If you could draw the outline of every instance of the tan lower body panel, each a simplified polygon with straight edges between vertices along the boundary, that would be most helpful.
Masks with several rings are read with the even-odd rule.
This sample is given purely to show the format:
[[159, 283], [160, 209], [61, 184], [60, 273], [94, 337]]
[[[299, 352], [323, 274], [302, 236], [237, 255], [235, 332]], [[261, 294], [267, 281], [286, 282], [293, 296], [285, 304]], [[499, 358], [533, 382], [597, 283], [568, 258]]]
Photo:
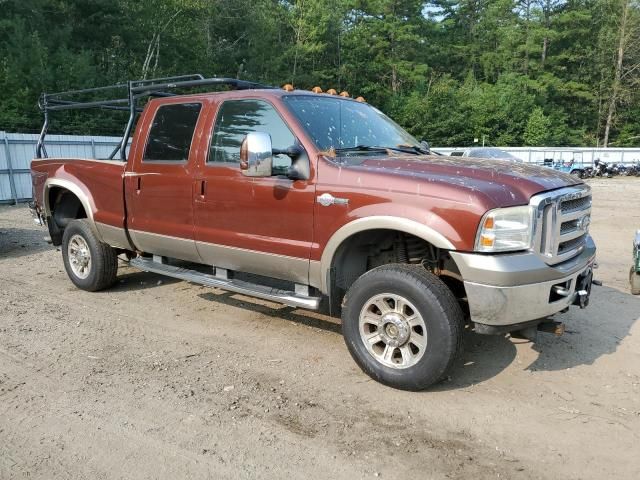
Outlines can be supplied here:
[[195, 241], [187, 239], [153, 233], [134, 230], [128, 230], [134, 244], [138, 249], [144, 252], [193, 262], [200, 263], [201, 261], [196, 248]]
[[103, 242], [113, 247], [129, 249], [131, 248], [124, 228], [117, 227], [98, 222], [95, 222], [96, 229], [101, 237]]
[[204, 263], [223, 268], [276, 278], [306, 285], [309, 281], [309, 259], [299, 258], [221, 245], [202, 242], [196, 242], [197, 249]]
[[325, 295], [327, 292], [322, 290], [323, 281], [322, 274], [321, 261], [311, 260], [309, 264], [309, 285], [310, 285], [322, 291]]
[[[131, 238], [137, 248], [147, 253], [185, 260], [253, 274], [276, 278], [306, 285], [309, 284], [309, 271], [310, 263], [308, 259], [286, 256], [222, 245], [196, 241], [142, 231], [130, 230]], [[316, 286], [314, 281], [311, 286]]]

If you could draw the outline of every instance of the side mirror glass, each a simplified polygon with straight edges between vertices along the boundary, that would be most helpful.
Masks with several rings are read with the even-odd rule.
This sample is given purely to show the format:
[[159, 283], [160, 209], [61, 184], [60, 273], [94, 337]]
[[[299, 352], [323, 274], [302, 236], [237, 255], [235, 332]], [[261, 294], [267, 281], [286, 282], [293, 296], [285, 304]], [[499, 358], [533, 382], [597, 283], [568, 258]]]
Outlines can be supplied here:
[[431, 150], [430, 145], [426, 140], [422, 140], [420, 143], [423, 150], [424, 150], [427, 152], [431, 153]]
[[262, 132], [252, 132], [247, 134], [241, 145], [240, 154], [240, 168], [243, 175], [251, 177], [267, 177], [272, 175], [272, 166], [273, 162], [272, 143], [270, 135]]

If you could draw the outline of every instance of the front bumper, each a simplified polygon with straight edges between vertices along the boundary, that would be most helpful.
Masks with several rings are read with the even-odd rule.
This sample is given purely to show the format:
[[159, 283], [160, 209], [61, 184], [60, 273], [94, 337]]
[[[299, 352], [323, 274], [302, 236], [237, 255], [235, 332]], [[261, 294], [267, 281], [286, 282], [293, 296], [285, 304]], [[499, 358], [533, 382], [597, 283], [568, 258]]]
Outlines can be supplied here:
[[499, 327], [505, 327], [512, 326], [516, 329], [523, 324], [548, 317], [578, 303], [581, 295], [584, 307], [585, 294], [579, 295], [579, 292], [590, 288], [592, 269], [595, 262], [596, 246], [589, 236], [581, 253], [568, 261], [552, 266], [546, 264], [541, 257], [534, 253], [526, 253], [495, 255], [486, 255], [451, 252], [452, 257], [456, 263], [463, 279], [470, 311], [471, 320], [480, 326]]

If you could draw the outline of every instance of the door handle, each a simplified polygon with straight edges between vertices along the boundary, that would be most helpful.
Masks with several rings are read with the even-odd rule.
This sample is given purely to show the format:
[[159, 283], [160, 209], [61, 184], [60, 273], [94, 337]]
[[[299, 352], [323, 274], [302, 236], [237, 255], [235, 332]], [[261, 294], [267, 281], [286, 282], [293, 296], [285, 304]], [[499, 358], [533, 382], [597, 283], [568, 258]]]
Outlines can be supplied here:
[[206, 193], [206, 180], [202, 179], [198, 179], [195, 187], [196, 191], [195, 193], [198, 200], [202, 201], [205, 199]]
[[138, 176], [137, 179], [137, 188], [136, 186], [137, 191], [140, 191], [141, 189], [141, 176]]

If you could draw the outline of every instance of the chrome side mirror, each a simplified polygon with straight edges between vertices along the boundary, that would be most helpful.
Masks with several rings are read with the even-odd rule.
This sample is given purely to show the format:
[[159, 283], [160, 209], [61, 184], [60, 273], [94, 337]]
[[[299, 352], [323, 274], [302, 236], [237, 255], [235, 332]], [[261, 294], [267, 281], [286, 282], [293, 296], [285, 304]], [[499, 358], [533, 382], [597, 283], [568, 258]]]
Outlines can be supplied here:
[[252, 132], [247, 134], [241, 145], [240, 154], [240, 168], [243, 175], [251, 177], [267, 177], [272, 175], [272, 155], [272, 142], [269, 134], [261, 132]]

